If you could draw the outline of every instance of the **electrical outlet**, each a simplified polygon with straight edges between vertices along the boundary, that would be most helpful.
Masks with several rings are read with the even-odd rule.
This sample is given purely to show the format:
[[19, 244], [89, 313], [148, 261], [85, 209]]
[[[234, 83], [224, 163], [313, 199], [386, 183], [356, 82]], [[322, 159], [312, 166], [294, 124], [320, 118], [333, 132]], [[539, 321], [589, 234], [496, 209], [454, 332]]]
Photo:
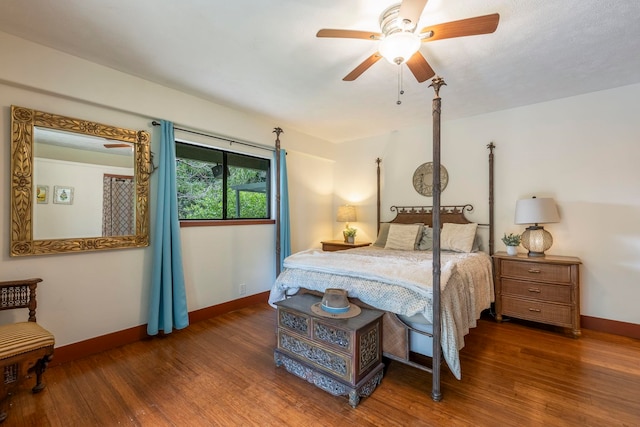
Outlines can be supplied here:
[[239, 287], [239, 294], [241, 295], [245, 295], [246, 293], [246, 285], [244, 284], [240, 284]]

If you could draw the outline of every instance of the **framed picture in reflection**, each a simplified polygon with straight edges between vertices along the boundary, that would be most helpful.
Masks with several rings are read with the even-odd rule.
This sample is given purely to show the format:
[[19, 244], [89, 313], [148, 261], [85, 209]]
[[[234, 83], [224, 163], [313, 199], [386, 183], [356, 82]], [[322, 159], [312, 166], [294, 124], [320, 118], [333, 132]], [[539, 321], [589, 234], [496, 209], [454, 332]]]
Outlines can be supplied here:
[[65, 186], [54, 186], [53, 203], [70, 205], [73, 203], [74, 191], [73, 187]]
[[37, 185], [36, 188], [36, 200], [38, 204], [47, 204], [49, 200], [49, 186], [45, 185]]

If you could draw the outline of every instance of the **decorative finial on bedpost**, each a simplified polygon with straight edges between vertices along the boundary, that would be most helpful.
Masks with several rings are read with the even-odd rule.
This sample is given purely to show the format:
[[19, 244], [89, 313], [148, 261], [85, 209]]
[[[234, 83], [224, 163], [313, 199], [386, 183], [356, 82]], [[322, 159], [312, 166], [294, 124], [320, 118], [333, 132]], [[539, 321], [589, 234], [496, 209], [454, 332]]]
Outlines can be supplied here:
[[491, 154], [493, 154], [493, 151], [495, 147], [495, 145], [492, 140], [488, 145], [487, 143], [487, 148], [489, 149]]
[[429, 85], [429, 87], [433, 87], [435, 92], [436, 98], [439, 98], [439, 90], [441, 86], [446, 85], [444, 79], [439, 76], [436, 76], [436, 77], [432, 79], [432, 84]]

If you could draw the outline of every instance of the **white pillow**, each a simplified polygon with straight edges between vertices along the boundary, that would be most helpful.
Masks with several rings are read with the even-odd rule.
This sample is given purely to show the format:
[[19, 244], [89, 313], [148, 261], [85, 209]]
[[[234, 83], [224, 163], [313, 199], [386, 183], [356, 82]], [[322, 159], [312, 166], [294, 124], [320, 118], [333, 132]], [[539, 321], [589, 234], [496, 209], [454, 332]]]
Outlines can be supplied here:
[[468, 253], [472, 251], [473, 245], [475, 239], [477, 227], [477, 223], [464, 224], [444, 223], [441, 232], [441, 249], [459, 252], [464, 252]]
[[389, 228], [389, 232], [385, 246], [385, 249], [415, 250], [422, 236], [423, 224], [398, 224], [392, 223]]

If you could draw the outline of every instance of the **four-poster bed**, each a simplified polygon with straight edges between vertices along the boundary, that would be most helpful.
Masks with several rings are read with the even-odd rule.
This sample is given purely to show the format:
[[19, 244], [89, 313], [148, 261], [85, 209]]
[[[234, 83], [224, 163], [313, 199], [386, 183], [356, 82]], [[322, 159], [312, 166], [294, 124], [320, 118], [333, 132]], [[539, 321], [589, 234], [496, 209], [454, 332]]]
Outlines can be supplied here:
[[[391, 206], [397, 217], [387, 223], [380, 222], [380, 159], [376, 159], [378, 196], [377, 207], [379, 238], [383, 234], [382, 225], [388, 225], [389, 234], [405, 225], [424, 224], [416, 233], [416, 246], [432, 232], [433, 243], [425, 250], [394, 250], [386, 243], [341, 252], [304, 251], [286, 258], [283, 269], [272, 289], [269, 301], [271, 304], [300, 292], [321, 295], [327, 287], [347, 288], [350, 297], [356, 304], [385, 311], [383, 322], [383, 354], [387, 357], [433, 373], [431, 398], [436, 401], [441, 400], [440, 383], [441, 356], [443, 355], [453, 374], [459, 379], [461, 375], [458, 354], [464, 343], [463, 338], [479, 317], [482, 310], [489, 308], [493, 298], [493, 284], [490, 255], [485, 252], [473, 252], [471, 242], [464, 251], [457, 247], [451, 248], [453, 230], [472, 229], [471, 240], [475, 239], [477, 226], [466, 218], [465, 213], [473, 210], [472, 205], [440, 206], [440, 98], [438, 92], [444, 81], [437, 77], [432, 84], [436, 93], [433, 104], [433, 206]], [[493, 253], [493, 189], [489, 188], [489, 253]], [[489, 186], [493, 186], [493, 144], [489, 144]], [[419, 363], [412, 353], [420, 353], [431, 357], [431, 366]], [[470, 238], [467, 230], [465, 240]], [[445, 243], [441, 247], [441, 236]]]

